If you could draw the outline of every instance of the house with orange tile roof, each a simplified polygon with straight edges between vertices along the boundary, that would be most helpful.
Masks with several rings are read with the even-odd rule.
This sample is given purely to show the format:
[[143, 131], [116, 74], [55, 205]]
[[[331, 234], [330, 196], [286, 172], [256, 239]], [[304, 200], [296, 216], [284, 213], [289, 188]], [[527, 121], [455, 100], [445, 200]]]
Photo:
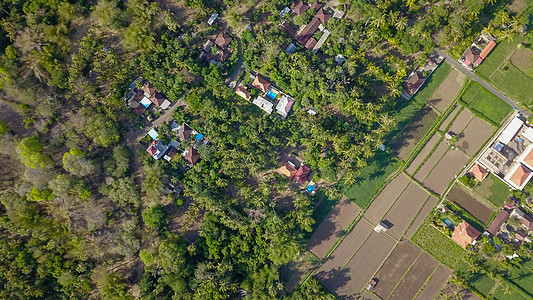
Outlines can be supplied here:
[[481, 182], [488, 174], [489, 172], [484, 168], [480, 165], [476, 163], [468, 172], [471, 175], [477, 180]]
[[527, 183], [533, 175], [532, 171], [523, 165], [519, 163], [515, 165], [515, 166], [508, 174], [505, 179], [515, 188], [521, 190]]
[[258, 74], [255, 78], [252, 84], [252, 86], [258, 89], [264, 93], [267, 93], [268, 89], [270, 86], [270, 82], [266, 79], [260, 75]]
[[466, 249], [470, 245], [476, 241], [477, 239], [481, 234], [479, 231], [465, 221], [464, 221], [456, 227], [452, 235], [452, 239], [456, 242], [462, 247]]
[[250, 100], [251, 96], [250, 92], [243, 86], [242, 85], [238, 87], [235, 92], [236, 94], [247, 100]]

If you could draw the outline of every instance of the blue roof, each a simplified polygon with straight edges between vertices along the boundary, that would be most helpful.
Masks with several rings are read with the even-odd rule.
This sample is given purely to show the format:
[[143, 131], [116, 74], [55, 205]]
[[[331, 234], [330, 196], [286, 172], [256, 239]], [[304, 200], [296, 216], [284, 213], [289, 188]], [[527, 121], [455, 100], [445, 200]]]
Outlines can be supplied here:
[[306, 190], [308, 192], [312, 192], [314, 190], [314, 186], [313, 185], [309, 185]]
[[156, 139], [158, 136], [158, 135], [157, 131], [153, 128], [148, 132], [148, 134], [152, 139]]
[[196, 137], [197, 140], [202, 140], [203, 136], [203, 134], [199, 133], [198, 134]]

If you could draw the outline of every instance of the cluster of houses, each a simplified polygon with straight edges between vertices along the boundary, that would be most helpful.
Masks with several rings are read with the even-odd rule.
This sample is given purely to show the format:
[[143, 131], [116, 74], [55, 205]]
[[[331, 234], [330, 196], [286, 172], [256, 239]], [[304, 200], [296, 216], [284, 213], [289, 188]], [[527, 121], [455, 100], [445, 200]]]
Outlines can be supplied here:
[[152, 141], [146, 150], [153, 158], [157, 160], [162, 158], [169, 162], [176, 156], [180, 143], [188, 142], [194, 139], [191, 145], [186, 148], [182, 155], [185, 160], [190, 167], [194, 166], [200, 158], [200, 154], [197, 152], [199, 147], [209, 142], [204, 135], [194, 130], [186, 123], [179, 125], [174, 120], [170, 125], [170, 129], [173, 135], [172, 138], [177, 137], [178, 140], [172, 139], [166, 146], [159, 138], [159, 134], [154, 127], [148, 133], [152, 140]]
[[280, 167], [277, 170], [278, 173], [286, 177], [303, 186], [307, 185], [306, 192], [312, 196], [316, 193], [316, 184], [312, 181], [308, 183], [308, 179], [311, 169], [305, 164], [293, 159], [292, 161], [288, 160], [282, 163]]
[[441, 64], [444, 59], [435, 52], [430, 54], [426, 61], [424, 65], [414, 70], [408, 77], [408, 78], [404, 84], [404, 90], [401, 96], [408, 100], [414, 96], [437, 67]]
[[233, 38], [223, 31], [221, 31], [215, 38], [214, 42], [209, 39], [205, 42], [200, 51], [198, 58], [199, 60], [203, 60], [212, 64], [215, 64], [226, 61], [226, 60], [230, 55], [229, 46]]
[[[155, 88], [152, 83], [148, 81], [144, 81], [141, 79], [137, 79], [129, 86], [129, 90], [125, 97], [127, 103], [134, 111], [138, 115], [142, 115], [152, 104], [158, 108], [163, 109], [167, 109], [171, 103], [162, 95]], [[140, 84], [143, 88], [137, 88]]]
[[493, 49], [496, 45], [496, 41], [491, 35], [482, 34], [476, 38], [470, 47], [466, 49], [464, 53], [461, 56], [458, 61], [466, 67], [471, 70], [478, 66], [488, 55]]
[[514, 189], [522, 190], [533, 176], [533, 128], [527, 123], [525, 118], [517, 112], [514, 117], [506, 124], [495, 139], [482, 153], [472, 168], [467, 172], [479, 181], [484, 179], [489, 172], [493, 174]]
[[287, 117], [294, 103], [294, 99], [289, 95], [285, 94], [278, 89], [265, 77], [259, 74], [254, 75], [250, 74], [253, 79], [252, 87], [259, 91], [259, 95], [255, 98], [253, 100], [251, 94], [244, 85], [239, 85], [236, 90], [236, 94], [249, 101], [250, 101], [268, 114], [271, 114], [275, 108], [277, 113], [284, 119]]
[[[515, 245], [515, 247], [519, 247], [524, 242], [531, 242], [530, 234], [533, 234], [533, 217], [522, 209], [516, 205], [518, 200], [512, 198], [511, 201], [506, 203], [505, 207], [499, 211], [497, 215], [488, 227], [485, 234], [490, 234], [491, 237], [497, 237], [502, 241]], [[515, 220], [514, 224], [510, 224], [510, 218]]]
[[[293, 38], [300, 44], [314, 54], [316, 54], [327, 39], [329, 37], [330, 33], [325, 26], [326, 22], [332, 17], [340, 19], [344, 16], [344, 12], [333, 7], [329, 7], [316, 0], [310, 5], [302, 1], [299, 2], [292, 7], [292, 13], [290, 7], [286, 7], [279, 13], [282, 17], [286, 15], [292, 17], [307, 13], [310, 9], [314, 14], [314, 16], [309, 23], [298, 30], [298, 31], [286, 20], [280, 24], [280, 28], [284, 30], [286, 34], [289, 38]], [[297, 47], [294, 43], [290, 43], [284, 51], [292, 55], [296, 51]], [[319, 29], [322, 34], [316, 34]]]

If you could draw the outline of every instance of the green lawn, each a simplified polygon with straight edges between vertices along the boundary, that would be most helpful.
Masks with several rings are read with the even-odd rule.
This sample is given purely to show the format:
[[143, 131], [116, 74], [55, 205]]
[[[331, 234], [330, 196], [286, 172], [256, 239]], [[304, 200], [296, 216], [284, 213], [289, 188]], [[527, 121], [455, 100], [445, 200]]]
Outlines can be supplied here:
[[512, 293], [510, 294], [505, 294], [505, 293], [501, 286], [500, 286], [492, 296], [492, 299], [497, 300], [525, 300], [530, 299], [523, 296], [519, 293], [515, 291], [515, 290], [511, 288], [512, 289]]
[[470, 288], [471, 288], [486, 297], [488, 297], [491, 291], [496, 283], [496, 281], [485, 274], [480, 272], [481, 273], [471, 273], [468, 269], [466, 262], [462, 259], [457, 266], [457, 270], [462, 278], [466, 280]]
[[392, 155], [382, 151], [378, 151], [374, 157], [368, 161], [368, 165], [364, 168], [356, 179], [356, 183], [349, 185], [344, 184], [343, 180], [339, 180], [338, 187], [342, 193], [355, 203], [362, 208], [365, 208], [370, 203], [372, 198], [385, 183], [385, 182], [390, 175], [401, 167], [401, 163]]
[[443, 264], [453, 269], [464, 255], [466, 251], [456, 243], [426, 221], [417, 231], [412, 238], [415, 243]]
[[531, 105], [533, 102], [533, 94], [530, 89], [533, 85], [533, 79], [525, 74], [517, 68], [510, 63], [508, 63], [503, 67], [502, 67], [492, 79], [492, 83], [499, 89], [506, 94], [515, 100], [525, 105]]
[[411, 100], [412, 101], [417, 103], [423, 106], [430, 98], [440, 85], [445, 79], [451, 71], [451, 67], [447, 62], [443, 62], [431, 75], [426, 81], [423, 86]]
[[515, 284], [520, 287], [531, 296], [533, 297], [533, 273], [527, 268], [522, 266], [519, 268], [512, 268], [510, 273], [508, 279]]
[[505, 60], [509, 57], [517, 50], [517, 45], [522, 41], [519, 39], [515, 39], [512, 41], [507, 40], [500, 41], [498, 44], [482, 63], [475, 71], [479, 76], [489, 79], [497, 72], [499, 67], [503, 64]]
[[510, 193], [508, 186], [500, 180], [490, 173], [482, 182], [475, 187], [473, 191], [477, 194], [486, 199], [496, 206], [501, 207], [504, 203]]
[[502, 122], [512, 110], [512, 107], [511, 107], [479, 84], [475, 82], [470, 82], [465, 91], [461, 97], [461, 102], [467, 106], [475, 115], [483, 119], [496, 126]]

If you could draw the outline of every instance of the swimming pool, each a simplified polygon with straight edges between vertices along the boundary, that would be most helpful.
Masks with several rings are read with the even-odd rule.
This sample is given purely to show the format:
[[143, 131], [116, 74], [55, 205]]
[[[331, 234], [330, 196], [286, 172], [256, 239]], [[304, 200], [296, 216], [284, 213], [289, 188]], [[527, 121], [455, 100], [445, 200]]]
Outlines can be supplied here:
[[310, 193], [313, 191], [315, 187], [313, 185], [309, 185], [306, 190], [309, 194]]
[[272, 99], [275, 99], [277, 95], [276, 93], [270, 90], [267, 92], [267, 96]]
[[452, 227], [455, 224], [452, 221], [447, 218], [444, 218], [442, 221], [446, 226], [448, 228]]

